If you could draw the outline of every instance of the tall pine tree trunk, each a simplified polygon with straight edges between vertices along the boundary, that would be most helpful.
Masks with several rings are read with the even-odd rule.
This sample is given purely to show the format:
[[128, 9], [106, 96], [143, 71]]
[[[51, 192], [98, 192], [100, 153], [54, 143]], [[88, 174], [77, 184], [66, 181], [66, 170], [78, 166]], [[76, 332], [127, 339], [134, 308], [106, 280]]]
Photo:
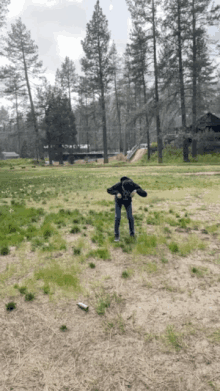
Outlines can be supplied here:
[[152, 14], [153, 34], [153, 40], [154, 60], [154, 64], [155, 84], [155, 95], [156, 115], [156, 121], [157, 135], [158, 155], [158, 163], [162, 163], [162, 140], [160, 126], [159, 104], [158, 82], [158, 74], [157, 65], [156, 46], [156, 36], [155, 19], [155, 15], [154, 0], [152, 0]]
[[[145, 117], [146, 125], [147, 142], [148, 146], [148, 160], [150, 160], [150, 142], [149, 125], [149, 121], [147, 112], [146, 113]], [[144, 72], [142, 73], [143, 85], [144, 100], [145, 108], [147, 103], [146, 89], [146, 86], [145, 81]], [[147, 109], [147, 107], [146, 110], [147, 111]]]
[[106, 119], [105, 103], [104, 88], [103, 83], [101, 86], [101, 99], [102, 117], [102, 121], [103, 135], [103, 139], [104, 157], [104, 163], [108, 163], [107, 145], [107, 136]]
[[96, 130], [98, 126], [97, 125], [96, 117], [95, 108], [95, 103], [94, 90], [93, 92], [93, 102], [94, 110], [92, 111], [93, 115], [93, 119], [95, 126], [95, 132], [94, 130], [95, 136], [95, 149], [97, 152], [97, 132]]
[[16, 116], [17, 124], [18, 140], [18, 146], [19, 152], [18, 152], [20, 156], [21, 151], [20, 138], [20, 131], [19, 120], [18, 109], [17, 94], [17, 90], [16, 92], [15, 98], [16, 102], [15, 101], [16, 105]]
[[100, 82], [101, 100], [102, 116], [102, 120], [103, 136], [103, 140], [104, 158], [104, 164], [107, 163], [108, 163], [108, 158], [107, 139], [107, 133], [106, 120], [105, 101], [104, 87], [103, 80], [102, 68], [101, 57], [101, 52], [100, 43], [98, 44], [99, 50], [99, 64]]
[[117, 87], [116, 74], [116, 72], [114, 76], [115, 92], [116, 105], [117, 113], [118, 124], [119, 132], [119, 152], [121, 152], [123, 151], [122, 138], [121, 123], [121, 119], [119, 103]]
[[126, 130], [127, 124], [126, 126], [129, 117], [130, 109], [129, 95], [130, 91], [130, 83], [129, 81], [129, 87], [126, 95], [127, 95], [126, 113], [126, 119], [124, 131], [124, 154], [126, 157], [127, 153], [127, 128]]
[[192, 147], [192, 157], [196, 157], [197, 153], [197, 146], [196, 139], [194, 139], [194, 136], [196, 132], [196, 106], [197, 92], [196, 79], [197, 75], [196, 56], [196, 25], [195, 6], [195, 0], [193, 0], [192, 4], [193, 22], [193, 86], [192, 105], [192, 130], [193, 134]]
[[24, 53], [23, 44], [22, 46], [22, 51], [23, 61], [25, 73], [25, 77], [28, 90], [29, 97], [31, 108], [32, 117], [34, 125], [34, 127], [36, 135], [36, 144], [37, 160], [37, 162], [40, 156], [39, 143], [39, 134], [37, 122], [35, 112], [30, 86], [29, 81], [27, 69], [25, 57]]
[[[184, 127], [184, 133], [186, 130], [186, 118], [185, 97], [184, 82], [183, 73], [182, 52], [182, 47], [181, 26], [181, 13], [180, 0], [177, 0], [178, 12], [178, 29], [177, 33], [178, 37], [178, 49], [179, 69], [179, 79], [180, 87], [181, 105], [182, 125], [183, 129]], [[189, 162], [188, 151], [188, 138], [184, 136], [183, 143], [183, 161], [185, 162]]]
[[86, 99], [86, 127], [87, 143], [87, 151], [89, 154], [89, 122], [88, 115], [89, 117], [88, 112], [88, 107], [87, 96]]

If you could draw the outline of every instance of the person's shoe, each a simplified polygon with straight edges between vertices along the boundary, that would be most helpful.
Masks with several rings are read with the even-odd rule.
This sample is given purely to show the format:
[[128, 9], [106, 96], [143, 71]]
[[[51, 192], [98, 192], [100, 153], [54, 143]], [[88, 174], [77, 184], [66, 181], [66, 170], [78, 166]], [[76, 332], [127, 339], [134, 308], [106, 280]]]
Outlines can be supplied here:
[[115, 236], [114, 242], [115, 240], [115, 242], [119, 242], [119, 236]]

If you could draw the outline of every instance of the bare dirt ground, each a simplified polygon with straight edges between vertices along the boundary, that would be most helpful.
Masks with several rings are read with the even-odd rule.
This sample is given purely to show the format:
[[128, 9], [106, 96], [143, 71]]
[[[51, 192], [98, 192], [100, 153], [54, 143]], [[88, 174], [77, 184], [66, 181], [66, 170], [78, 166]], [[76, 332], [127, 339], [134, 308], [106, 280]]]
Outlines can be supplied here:
[[141, 159], [143, 156], [144, 155], [147, 153], [147, 150], [143, 148], [139, 149], [138, 149], [135, 154], [133, 158], [131, 159], [131, 163], [133, 163]]
[[[54, 295], [55, 301], [51, 302], [48, 296], [38, 291], [35, 301], [25, 302], [22, 294], [16, 297], [12, 294], [1, 300], [0, 311], [0, 391], [31, 391], [123, 391], [127, 390], [142, 391], [203, 391], [220, 390], [220, 246], [220, 233], [209, 234], [201, 229], [188, 232], [184, 229], [169, 227], [178, 242], [182, 243], [193, 234], [208, 246], [203, 250], [195, 250], [185, 257], [172, 253], [164, 246], [160, 246], [156, 255], [144, 256], [124, 253], [120, 248], [111, 248], [111, 259], [106, 261], [90, 258], [82, 265], [83, 269], [80, 279], [84, 291], [74, 298], [66, 296], [57, 289]], [[161, 201], [153, 210], [166, 210], [172, 207], [177, 211], [185, 208], [191, 219], [204, 221], [204, 226], [220, 222], [220, 202], [207, 203], [202, 199], [189, 194], [180, 202]], [[8, 273], [7, 286], [16, 283], [22, 284], [22, 279], [14, 278], [12, 266], [20, 265], [27, 260], [31, 261], [32, 267], [29, 271], [29, 278], [33, 273], [38, 255], [27, 247], [21, 252], [11, 247], [11, 254], [0, 258], [0, 273]], [[74, 236], [66, 235], [69, 246], [67, 252], [58, 251], [52, 257], [62, 264], [71, 256], [72, 243], [80, 238], [78, 234]], [[111, 302], [104, 315], [97, 314], [96, 307], [97, 299], [111, 296]], [[18, 308], [8, 313], [5, 309], [5, 303], [12, 300], [16, 302]], [[79, 301], [89, 305], [89, 312], [83, 311], [76, 305]], [[157, 226], [147, 226], [147, 234], [158, 234]], [[131, 270], [131, 276], [126, 279], [121, 277], [123, 270]], [[87, 266], [90, 261], [95, 262], [96, 268], [92, 269]], [[192, 273], [191, 267], [201, 270], [201, 274]], [[60, 325], [67, 325], [67, 332], [60, 331]], [[88, 245], [94, 248], [94, 244], [88, 240]]]

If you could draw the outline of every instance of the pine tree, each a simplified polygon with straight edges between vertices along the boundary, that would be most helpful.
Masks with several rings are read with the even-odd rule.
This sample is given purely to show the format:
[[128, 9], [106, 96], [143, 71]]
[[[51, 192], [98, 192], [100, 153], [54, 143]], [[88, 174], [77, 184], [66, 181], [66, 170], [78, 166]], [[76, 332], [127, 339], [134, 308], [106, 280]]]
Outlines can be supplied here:
[[37, 47], [31, 39], [30, 32], [26, 30], [26, 26], [22, 22], [20, 17], [16, 22], [16, 23], [11, 25], [11, 32], [9, 32], [6, 41], [5, 51], [7, 57], [11, 62], [16, 67], [17, 71], [25, 81], [30, 103], [32, 118], [37, 139], [37, 144], [36, 148], [37, 154], [37, 160], [39, 155], [39, 134], [37, 121], [33, 99], [32, 95], [32, 90], [30, 82], [30, 79], [38, 77], [39, 79], [43, 73], [42, 66], [42, 62], [38, 60]]
[[61, 64], [61, 70], [57, 69], [55, 79], [56, 83], [59, 87], [63, 89], [63, 92], [65, 92], [69, 98], [69, 104], [71, 109], [71, 94], [72, 92], [76, 92], [76, 86], [78, 77], [77, 77], [75, 65], [73, 61], [68, 57], [66, 55], [64, 63]]
[[141, 24], [149, 27], [151, 34], [147, 36], [152, 46], [153, 61], [154, 67], [154, 90], [155, 110], [155, 114], [157, 134], [158, 154], [158, 162], [162, 164], [162, 138], [160, 120], [159, 105], [160, 107], [159, 94], [159, 78], [158, 71], [157, 48], [157, 42], [159, 34], [158, 28], [157, 7], [159, 4], [159, 0], [125, 0], [128, 4], [131, 15], [133, 20], [137, 20], [137, 22]]
[[5, 23], [5, 18], [7, 11], [8, 13], [8, 8], [7, 8], [10, 3], [10, 0], [1, 0], [0, 5], [0, 29]]
[[47, 106], [45, 110], [44, 127], [46, 132], [46, 136], [45, 141], [47, 143], [49, 151], [49, 156], [50, 164], [52, 164], [52, 153], [58, 153], [59, 163], [63, 165], [63, 152], [64, 144], [75, 144], [76, 142], [75, 138], [76, 134], [75, 116], [72, 110], [69, 106], [69, 100], [60, 90], [55, 89], [51, 91], [46, 102]]
[[119, 142], [119, 151], [122, 152], [123, 150], [122, 136], [121, 117], [120, 98], [120, 93], [118, 80], [118, 76], [121, 70], [120, 67], [119, 60], [115, 43], [113, 42], [111, 50], [112, 54], [113, 67], [114, 71], [114, 88], [115, 102], [117, 117], [118, 128]]
[[[210, 10], [211, 0], [188, 0], [191, 20], [191, 25], [188, 31], [189, 39], [189, 51], [188, 55], [189, 59], [189, 75], [191, 80], [192, 90], [192, 131], [194, 136], [196, 131], [196, 122], [198, 114], [197, 104], [198, 98], [198, 86], [199, 78], [202, 74], [202, 70], [210, 66], [210, 62], [207, 62], [207, 55], [206, 45], [203, 45], [207, 39], [207, 29], [208, 25], [212, 25], [220, 20], [220, 6], [216, 6], [215, 7], [213, 3]], [[197, 152], [196, 141], [196, 137], [193, 136], [192, 151], [192, 156], [196, 158]]]
[[104, 155], [104, 163], [108, 163], [108, 158], [106, 117], [105, 96], [113, 76], [112, 54], [109, 48], [110, 33], [108, 31], [108, 23], [105, 16], [104, 16], [98, 0], [97, 0], [92, 19], [87, 25], [86, 38], [82, 41], [81, 41], [85, 56], [81, 61], [82, 68], [87, 78], [94, 89], [95, 93], [99, 95], [102, 112], [103, 143]]
[[25, 84], [24, 80], [21, 79], [21, 75], [17, 72], [15, 67], [13, 66], [5, 66], [7, 67], [2, 67], [0, 70], [0, 80], [4, 81], [5, 87], [3, 91], [4, 94], [11, 102], [12, 100], [16, 113], [17, 130], [18, 136], [18, 153], [20, 154], [21, 147], [20, 140], [20, 136], [19, 115], [19, 107], [21, 103], [24, 103], [24, 99], [26, 102], [27, 95], [25, 89]]
[[131, 43], [130, 46], [130, 51], [132, 59], [131, 62], [132, 73], [132, 77], [139, 90], [139, 91], [143, 93], [143, 103], [146, 107], [145, 112], [145, 122], [146, 132], [148, 147], [148, 161], [150, 158], [150, 146], [149, 123], [149, 119], [147, 111], [147, 92], [146, 79], [146, 75], [149, 69], [149, 67], [147, 59], [147, 55], [149, 50], [148, 45], [148, 39], [145, 32], [140, 24], [139, 25], [135, 20], [133, 29], [130, 36]]
[[123, 81], [123, 92], [124, 90], [125, 115], [126, 121], [124, 127], [124, 155], [126, 155], [127, 147], [129, 143], [129, 148], [130, 146], [135, 144], [135, 141], [131, 138], [135, 135], [133, 134], [131, 135], [130, 129], [130, 125], [128, 125], [129, 118], [130, 114], [130, 112], [132, 109], [132, 85], [131, 62], [130, 45], [128, 44], [127, 43], [126, 48], [124, 55], [124, 60]]
[[[8, 11], [8, 5], [10, 4], [10, 0], [1, 0], [0, 3], [0, 29], [5, 25], [5, 21], [6, 15]], [[2, 50], [2, 47], [0, 47], [0, 57], [1, 55], [3, 56], [4, 54]]]
[[91, 100], [91, 96], [92, 92], [90, 88], [89, 83], [86, 77], [80, 77], [78, 89], [79, 101], [80, 108], [81, 122], [82, 125], [82, 112], [83, 114], [83, 118], [85, 123], [86, 135], [87, 151], [89, 152], [89, 147], [90, 143], [89, 138], [89, 109], [88, 104], [89, 106], [89, 100]]
[[[172, 105], [175, 101], [179, 103], [183, 128], [185, 134], [187, 125], [186, 120], [186, 100], [185, 95], [186, 88], [185, 84], [186, 80], [186, 70], [184, 64], [184, 60], [186, 56], [186, 46], [187, 32], [189, 24], [188, 15], [189, 10], [188, 7], [188, 0], [177, 0], [174, 4], [172, 0], [164, 1], [163, 7], [165, 12], [165, 18], [163, 22], [163, 35], [162, 44], [163, 48], [161, 53], [160, 76], [162, 79], [163, 86], [162, 91], [169, 89], [168, 105]], [[183, 142], [183, 159], [185, 162], [189, 161], [188, 156], [188, 141], [187, 137], [184, 137]]]

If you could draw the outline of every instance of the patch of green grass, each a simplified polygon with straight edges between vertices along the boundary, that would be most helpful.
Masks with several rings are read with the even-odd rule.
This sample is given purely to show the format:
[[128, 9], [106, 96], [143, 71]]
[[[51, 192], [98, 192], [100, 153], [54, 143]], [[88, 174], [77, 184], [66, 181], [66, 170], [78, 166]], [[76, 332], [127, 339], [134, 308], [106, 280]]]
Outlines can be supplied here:
[[89, 264], [89, 267], [93, 269], [94, 268], [97, 266], [93, 263], [91, 261]]
[[111, 259], [111, 256], [108, 249], [106, 248], [100, 248], [96, 250], [91, 250], [88, 254], [87, 256], [90, 257], [99, 258], [104, 260], [108, 260]]
[[188, 225], [191, 221], [190, 218], [180, 218], [179, 221], [179, 226], [182, 228], [187, 228], [187, 223]]
[[121, 236], [120, 241], [115, 243], [113, 237], [112, 237], [110, 241], [113, 243], [115, 248], [121, 248], [123, 252], [128, 253], [132, 253], [133, 249], [135, 248], [136, 238], [133, 237]]
[[10, 302], [5, 305], [6, 306], [6, 310], [9, 311], [11, 311], [15, 309], [16, 307], [16, 303], [12, 302]]
[[157, 264], [153, 262], [149, 262], [145, 263], [142, 267], [142, 271], [146, 271], [148, 273], [156, 273], [158, 269], [157, 268]]
[[169, 345], [171, 345], [176, 351], [180, 351], [182, 347], [181, 342], [181, 335], [174, 330], [174, 326], [170, 325], [172, 326], [167, 326], [166, 331], [165, 338]]
[[43, 224], [41, 228], [41, 231], [44, 238], [45, 239], [47, 240], [50, 236], [51, 237], [55, 232], [55, 231], [51, 224], [49, 223], [45, 223], [47, 224]]
[[[26, 237], [28, 238], [32, 237], [37, 234], [37, 230], [29, 227], [33, 221], [38, 221], [44, 213], [42, 209], [27, 208], [21, 204], [17, 203], [13, 203], [13, 208], [8, 206], [0, 207], [0, 218], [1, 222], [0, 227], [0, 242], [2, 243], [1, 247], [18, 246]], [[25, 229], [26, 225], [29, 228]]]
[[166, 258], [162, 257], [161, 262], [165, 264], [169, 262]]
[[81, 232], [81, 230], [79, 226], [75, 225], [71, 228], [70, 232], [71, 234], [75, 234]]
[[107, 207], [111, 205], [112, 205], [112, 201], [101, 200], [96, 202], [95, 203], [95, 204], [103, 206], [107, 206]]
[[179, 252], [179, 253], [181, 256], [185, 256], [187, 255], [194, 250], [201, 249], [199, 250], [204, 250], [207, 246], [207, 244], [199, 239], [197, 235], [193, 234], [192, 235], [188, 235], [188, 237], [186, 241], [182, 241], [182, 242], [178, 244]]
[[147, 235], [147, 233], [143, 233], [138, 237], [136, 246], [135, 247], [135, 252], [136, 252], [143, 255], [151, 254], [155, 252], [155, 248], [157, 245], [157, 239], [156, 235]]
[[50, 286], [48, 285], [44, 285], [43, 289], [44, 293], [45, 294], [49, 294], [50, 292]]
[[22, 286], [19, 288], [18, 289], [21, 294], [26, 294], [27, 292], [27, 287], [23, 286]]
[[67, 326], [66, 325], [62, 325], [60, 328], [60, 330], [64, 332], [65, 331], [67, 331]]
[[220, 329], [215, 330], [212, 334], [210, 334], [207, 338], [216, 344], [216, 343], [219, 344], [220, 344]]
[[25, 296], [25, 301], [32, 301], [35, 297], [35, 295], [30, 292], [28, 293], [26, 293]]
[[172, 232], [168, 227], [164, 227], [163, 231], [164, 229], [164, 233], [169, 234], [173, 233]]
[[173, 218], [168, 216], [166, 216], [164, 220], [165, 220], [165, 222], [171, 226], [178, 226], [179, 224], [179, 222]]
[[81, 248], [75, 247], [73, 247], [73, 254], [76, 255], [80, 255], [81, 253]]
[[213, 224], [215, 225], [207, 226], [205, 227], [206, 231], [210, 234], [216, 233], [218, 230], [219, 229], [217, 224]]
[[10, 252], [9, 248], [7, 247], [9, 246], [3, 246], [2, 248], [1, 246], [0, 253], [0, 254], [4, 256], [9, 254]]
[[192, 276], [203, 277], [205, 273], [206, 274], [208, 271], [208, 269], [204, 267], [194, 267], [196, 266], [192, 267], [191, 266], [190, 271]]
[[168, 246], [171, 252], [175, 253], [179, 251], [179, 248], [177, 243], [173, 242], [168, 245]]
[[133, 273], [133, 271], [129, 269], [125, 270], [122, 272], [122, 273], [121, 277], [125, 279], [131, 277], [131, 276]]
[[110, 307], [111, 301], [110, 295], [106, 294], [108, 295], [105, 295], [105, 297], [99, 297], [99, 298], [96, 304], [95, 308], [98, 315], [103, 315], [105, 314], [106, 308]]
[[100, 232], [97, 232], [91, 236], [91, 238], [92, 242], [98, 244], [99, 246], [103, 246], [105, 241], [105, 239], [104, 235]]
[[152, 203], [150, 204], [155, 204], [160, 203], [166, 201], [164, 198], [154, 197], [152, 198], [151, 198], [150, 202]]
[[65, 289], [71, 288], [72, 290], [77, 292], [80, 291], [80, 284], [79, 279], [77, 275], [77, 271], [74, 265], [73, 264], [69, 271], [66, 271], [61, 268], [54, 260], [52, 265], [44, 268], [40, 270], [35, 272], [34, 277], [38, 280], [43, 280], [45, 284], [45, 285], [49, 285], [49, 283], [53, 283], [62, 288]]

